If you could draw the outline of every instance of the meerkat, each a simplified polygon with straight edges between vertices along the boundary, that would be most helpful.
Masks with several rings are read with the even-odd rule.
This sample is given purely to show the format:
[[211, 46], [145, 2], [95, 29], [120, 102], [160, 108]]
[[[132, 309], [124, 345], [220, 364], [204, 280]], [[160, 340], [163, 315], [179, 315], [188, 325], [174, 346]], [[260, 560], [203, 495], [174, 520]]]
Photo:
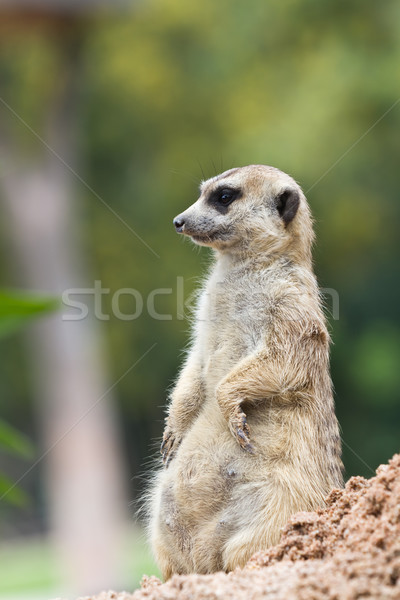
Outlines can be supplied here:
[[314, 237], [310, 209], [301, 188], [290, 176], [275, 168], [262, 165], [252, 165], [229, 170], [202, 183], [198, 200], [173, 220], [177, 232], [190, 237], [198, 245], [212, 247], [216, 259], [200, 294], [194, 323], [192, 344], [171, 395], [161, 450], [164, 465], [156, 475], [150, 496], [149, 527], [152, 547], [164, 578], [168, 579], [173, 574], [206, 573], [243, 567], [253, 554], [279, 542], [282, 527], [294, 512], [311, 510], [324, 505], [324, 499], [331, 489], [343, 486], [340, 437], [335, 413], [329, 366], [330, 339], [321, 307], [320, 295], [313, 269], [311, 250]]

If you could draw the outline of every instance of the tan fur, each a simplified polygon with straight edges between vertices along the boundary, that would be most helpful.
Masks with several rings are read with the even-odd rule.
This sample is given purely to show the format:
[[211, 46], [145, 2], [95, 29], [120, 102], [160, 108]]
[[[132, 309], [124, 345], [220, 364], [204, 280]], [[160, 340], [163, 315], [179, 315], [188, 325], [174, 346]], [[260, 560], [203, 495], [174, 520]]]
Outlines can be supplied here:
[[[156, 476], [150, 503], [150, 536], [155, 555], [165, 580], [175, 573], [208, 573], [243, 566], [253, 553], [278, 542], [282, 527], [292, 513], [322, 506], [325, 497], [333, 487], [342, 486], [340, 437], [334, 407], [329, 369], [329, 338], [311, 262], [312, 224], [309, 207], [301, 190], [294, 180], [277, 169], [258, 164], [226, 172], [203, 183], [199, 200], [179, 217], [184, 224], [181, 232], [190, 236], [199, 244], [212, 246], [217, 256], [199, 300], [193, 334], [193, 344], [171, 395], [162, 449], [165, 466]], [[240, 197], [226, 209], [217, 210], [208, 200], [212, 192], [222, 186], [240, 191]], [[286, 223], [277, 209], [280, 195], [287, 190], [300, 200], [296, 214]]]

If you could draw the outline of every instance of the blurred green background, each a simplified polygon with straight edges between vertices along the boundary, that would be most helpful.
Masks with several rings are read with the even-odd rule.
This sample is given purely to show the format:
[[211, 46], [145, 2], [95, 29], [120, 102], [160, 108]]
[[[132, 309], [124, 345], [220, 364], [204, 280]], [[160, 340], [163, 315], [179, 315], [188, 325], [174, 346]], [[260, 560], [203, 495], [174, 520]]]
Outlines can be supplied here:
[[[327, 313], [334, 343], [331, 360], [338, 418], [342, 429], [346, 477], [357, 474], [369, 477], [375, 468], [399, 450], [400, 390], [399, 246], [400, 10], [399, 2], [290, 0], [281, 3], [262, 0], [185, 2], [181, 0], [142, 0], [125, 6], [65, 8], [61, 2], [38, 2], [34, 10], [21, 4], [18, 11], [0, 1], [0, 117], [3, 136], [0, 195], [7, 195], [7, 175], [25, 173], [49, 156], [58, 163], [73, 197], [69, 245], [80, 249], [71, 264], [85, 265], [78, 278], [69, 278], [69, 287], [93, 287], [96, 280], [110, 291], [102, 296], [102, 314], [110, 317], [96, 323], [110, 387], [114, 385], [112, 401], [118, 440], [125, 467], [127, 502], [139, 498], [162, 432], [166, 392], [176, 374], [190, 325], [176, 313], [181, 291], [189, 299], [209, 261], [208, 250], [195, 248], [173, 233], [172, 218], [196, 199], [199, 181], [231, 167], [255, 163], [271, 164], [291, 174], [303, 186], [314, 213], [316, 233], [315, 267], [321, 286], [339, 292], [339, 319], [332, 318], [328, 292]], [[46, 450], [33, 392], [35, 373], [23, 333], [0, 341], [0, 416], [34, 442], [38, 457]], [[23, 508], [0, 500], [0, 527], [5, 545], [45, 543], [50, 530], [44, 459], [19, 484], [31, 499]], [[1, 217], [2, 287], [21, 286], [47, 293], [53, 290], [25, 278], [13, 256], [13, 234], [6, 209]], [[135, 288], [145, 301], [141, 316], [133, 320], [120, 320], [113, 314], [112, 297], [121, 288]], [[70, 112], [68, 156], [51, 136], [52, 108], [60, 95]], [[143, 548], [137, 549], [135, 529], [131, 522], [134, 545], [126, 573], [115, 585], [135, 586], [143, 566]], [[3, 456], [0, 468], [14, 481], [32, 464]], [[146, 299], [156, 287], [172, 290], [154, 299], [158, 313], [173, 315], [170, 320], [153, 319], [146, 308]], [[7, 595], [20, 591], [25, 567], [20, 568], [13, 584], [8, 565]], [[136, 299], [126, 294], [119, 302], [122, 312], [136, 312]], [[22, 585], [40, 590], [44, 580], [58, 584], [54, 571], [39, 578], [43, 582]], [[73, 99], [64, 91], [73, 72]], [[44, 558], [37, 571], [49, 569], [49, 561]], [[136, 367], [131, 366], [151, 348]], [[156, 572], [150, 562], [146, 570]]]

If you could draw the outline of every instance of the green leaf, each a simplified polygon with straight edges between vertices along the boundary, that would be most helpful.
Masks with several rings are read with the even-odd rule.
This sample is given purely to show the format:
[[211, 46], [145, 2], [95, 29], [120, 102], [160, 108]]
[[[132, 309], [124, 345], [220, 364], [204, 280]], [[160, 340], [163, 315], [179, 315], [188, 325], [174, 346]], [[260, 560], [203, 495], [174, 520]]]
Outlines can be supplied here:
[[12, 453], [28, 459], [33, 457], [34, 451], [33, 445], [28, 438], [13, 427], [0, 419], [0, 447]]
[[36, 316], [55, 310], [60, 307], [60, 302], [58, 298], [37, 296], [14, 291], [0, 291], [0, 337], [3, 337], [17, 330], [22, 326], [30, 319]]
[[26, 507], [29, 502], [29, 496], [11, 480], [7, 477], [0, 473], [0, 501], [4, 501], [10, 504], [20, 507]]

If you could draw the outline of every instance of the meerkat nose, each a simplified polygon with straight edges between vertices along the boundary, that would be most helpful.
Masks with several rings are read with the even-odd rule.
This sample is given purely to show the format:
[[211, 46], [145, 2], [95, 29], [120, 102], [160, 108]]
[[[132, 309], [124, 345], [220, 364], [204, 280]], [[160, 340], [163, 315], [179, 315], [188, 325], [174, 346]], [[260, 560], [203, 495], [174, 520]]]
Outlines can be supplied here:
[[185, 220], [180, 216], [178, 216], [174, 218], [173, 223], [178, 233], [182, 233], [184, 228], [185, 222]]

